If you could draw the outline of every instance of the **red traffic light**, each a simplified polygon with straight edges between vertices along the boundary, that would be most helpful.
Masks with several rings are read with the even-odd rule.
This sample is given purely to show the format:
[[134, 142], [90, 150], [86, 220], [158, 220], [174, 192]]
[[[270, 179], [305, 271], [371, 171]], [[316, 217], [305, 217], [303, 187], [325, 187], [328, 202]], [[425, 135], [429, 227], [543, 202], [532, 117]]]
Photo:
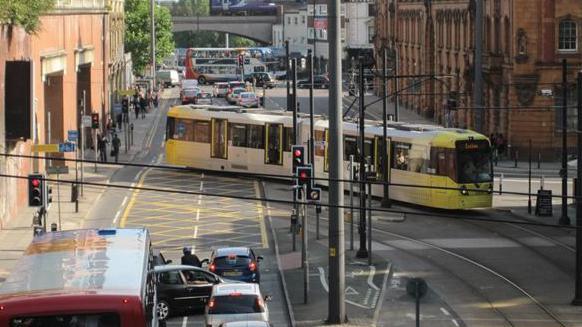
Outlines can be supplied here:
[[300, 171], [300, 175], [299, 177], [304, 180], [308, 178], [309, 177], [307, 173], [308, 172], [303, 171], [301, 173]]
[[297, 157], [299, 157], [303, 154], [301, 150], [297, 149], [294, 151], [294, 156]]
[[32, 179], [31, 182], [32, 186], [37, 187], [40, 185], [40, 180], [36, 179]]

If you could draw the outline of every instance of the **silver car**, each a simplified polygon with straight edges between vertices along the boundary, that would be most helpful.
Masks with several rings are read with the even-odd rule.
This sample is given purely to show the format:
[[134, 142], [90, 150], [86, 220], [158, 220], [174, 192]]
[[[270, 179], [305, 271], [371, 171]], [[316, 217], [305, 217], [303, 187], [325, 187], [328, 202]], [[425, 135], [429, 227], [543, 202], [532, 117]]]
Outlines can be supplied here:
[[250, 283], [224, 283], [215, 285], [213, 288], [210, 299], [205, 309], [205, 326], [210, 327], [218, 327], [228, 322], [241, 321], [269, 321], [269, 315], [267, 306], [265, 302], [269, 297], [263, 298], [258, 284]]

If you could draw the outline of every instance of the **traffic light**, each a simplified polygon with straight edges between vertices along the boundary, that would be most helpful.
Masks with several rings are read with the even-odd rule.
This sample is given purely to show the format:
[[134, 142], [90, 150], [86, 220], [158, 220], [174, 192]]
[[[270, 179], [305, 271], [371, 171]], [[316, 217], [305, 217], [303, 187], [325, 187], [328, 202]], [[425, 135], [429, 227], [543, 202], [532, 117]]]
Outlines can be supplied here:
[[297, 168], [305, 165], [305, 146], [301, 145], [293, 145], [291, 150], [292, 152], [292, 172], [295, 173], [297, 172]]
[[99, 113], [92, 113], [91, 116], [91, 127], [94, 129], [98, 129], [99, 127]]
[[321, 189], [319, 188], [311, 187], [313, 188], [308, 188], [307, 193], [307, 199], [311, 201], [314, 201], [319, 202], [321, 198]]
[[45, 189], [45, 185], [44, 176], [41, 174], [28, 174], [28, 184], [29, 202], [29, 206], [34, 207], [40, 207], [44, 206], [45, 195], [44, 193]]
[[311, 165], [305, 165], [307, 166], [298, 167], [297, 170], [297, 185], [300, 186], [306, 185], [309, 188], [307, 189], [311, 188], [312, 182], [312, 175], [313, 171]]

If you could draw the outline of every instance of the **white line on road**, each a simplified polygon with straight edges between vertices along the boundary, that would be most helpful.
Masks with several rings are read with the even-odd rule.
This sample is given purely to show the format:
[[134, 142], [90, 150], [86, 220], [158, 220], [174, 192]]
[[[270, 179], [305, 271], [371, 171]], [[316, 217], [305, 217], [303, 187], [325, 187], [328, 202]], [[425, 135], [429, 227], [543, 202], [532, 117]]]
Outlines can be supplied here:
[[370, 301], [370, 298], [372, 293], [372, 289], [368, 288], [366, 292], [365, 298], [364, 299], [362, 303], [363, 305], [368, 306]]
[[368, 285], [376, 291], [381, 290], [374, 284], [373, 279], [376, 270], [374, 266], [370, 266], [370, 272], [367, 281]]
[[121, 207], [116, 213], [115, 217], [112, 223], [115, 226], [116, 225], [120, 215], [121, 215]]
[[445, 308], [441, 307], [440, 309], [442, 313], [448, 316], [450, 316], [450, 314]]
[[123, 201], [121, 207], [125, 207], [126, 204], [128, 200], [128, 198], [129, 197], [125, 196]]
[[196, 239], [198, 235], [198, 226], [197, 224], [194, 228], [194, 231], [193, 238]]
[[[326, 278], [325, 277], [325, 270], [322, 268], [324, 267], [318, 267], [320, 277], [320, 281], [322, 285], [322, 286], [326, 292], [329, 292], [329, 290]], [[368, 306], [362, 305], [346, 299], [345, 302], [352, 305], [365, 309], [372, 309]]]
[[182, 323], [182, 327], [186, 327], [187, 325], [188, 318], [189, 317], [185, 316], [184, 315]]
[[453, 324], [457, 327], [459, 327], [460, 326], [456, 319], [452, 319]]

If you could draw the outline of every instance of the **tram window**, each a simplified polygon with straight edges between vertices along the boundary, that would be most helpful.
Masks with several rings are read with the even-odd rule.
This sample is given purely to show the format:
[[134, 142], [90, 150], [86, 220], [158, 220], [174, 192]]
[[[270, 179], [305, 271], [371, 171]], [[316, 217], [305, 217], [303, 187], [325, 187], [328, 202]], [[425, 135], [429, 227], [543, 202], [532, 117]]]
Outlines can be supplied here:
[[426, 173], [426, 168], [427, 168], [425, 156], [425, 148], [421, 146], [412, 146], [409, 152], [409, 168], [408, 166], [409, 171], [420, 173]]
[[174, 134], [175, 126], [175, 119], [172, 117], [167, 117], [166, 132], [166, 139], [172, 139]]
[[349, 161], [350, 155], [354, 155], [354, 160], [356, 161], [358, 160], [357, 147], [357, 139], [356, 137], [348, 136], [344, 136], [344, 159], [345, 161]]
[[247, 134], [247, 125], [245, 124], [231, 124], [231, 130], [230, 135], [232, 143], [232, 146], [239, 147], [248, 147]]
[[291, 146], [294, 145], [293, 130], [292, 128], [286, 127], [285, 127], [283, 132], [284, 142], [284, 146], [283, 151], [290, 152], [291, 150]]
[[194, 141], [194, 135], [193, 122], [192, 120], [182, 119], [176, 119], [176, 121], [174, 133], [174, 139], [184, 141]]
[[408, 170], [409, 164], [409, 160], [410, 144], [400, 143], [395, 142], [393, 149], [394, 156], [393, 157], [392, 168], [403, 170]]
[[364, 146], [365, 153], [365, 157], [368, 159], [369, 157], [369, 162], [372, 163], [374, 163], [374, 156], [373, 139], [365, 139]]
[[194, 121], [194, 142], [205, 143], [210, 143], [210, 125], [208, 121]]
[[253, 148], [254, 148], [264, 149], [264, 126], [256, 125], [249, 125], [248, 132], [249, 130], [248, 139], [248, 147]]
[[[315, 142], [320, 144], [324, 144], [325, 138], [325, 132], [316, 130], [315, 133]], [[325, 146], [319, 145], [321, 146], [315, 146], [315, 151], [314, 151], [316, 156], [321, 156], [321, 157], [325, 156]]]

